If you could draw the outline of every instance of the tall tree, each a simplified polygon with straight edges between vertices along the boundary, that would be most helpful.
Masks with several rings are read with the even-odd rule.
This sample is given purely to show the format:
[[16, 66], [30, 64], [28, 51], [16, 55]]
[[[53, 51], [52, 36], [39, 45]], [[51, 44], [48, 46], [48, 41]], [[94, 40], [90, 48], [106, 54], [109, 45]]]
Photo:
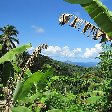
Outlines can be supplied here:
[[18, 32], [15, 27], [11, 25], [6, 25], [8, 26], [4, 26], [3, 28], [0, 28], [1, 35], [0, 38], [0, 44], [2, 44], [2, 55], [3, 55], [8, 51], [11, 49], [16, 47], [15, 43], [14, 43], [15, 41], [18, 45], [19, 43], [19, 42], [17, 38], [14, 37], [17, 37]]
[[[18, 32], [14, 26], [10, 25], [7, 25], [2, 28], [0, 28], [0, 43], [1, 47], [0, 52], [0, 57], [1, 57], [5, 54], [10, 50], [11, 50], [11, 49], [16, 47], [15, 42], [18, 44], [19, 44], [19, 42], [17, 38], [14, 37], [17, 37]], [[9, 62], [5, 62], [4, 64], [0, 64], [0, 83], [3, 83], [5, 86], [6, 83], [9, 78], [9, 77], [13, 77], [14, 73], [13, 67], [11, 63]]]

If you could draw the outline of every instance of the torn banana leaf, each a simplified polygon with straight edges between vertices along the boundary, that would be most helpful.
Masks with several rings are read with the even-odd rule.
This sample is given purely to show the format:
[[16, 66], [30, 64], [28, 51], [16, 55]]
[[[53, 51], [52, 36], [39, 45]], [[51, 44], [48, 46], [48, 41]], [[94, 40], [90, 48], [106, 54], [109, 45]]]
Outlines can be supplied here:
[[63, 0], [72, 4], [79, 4], [87, 11], [90, 16], [98, 26], [99, 27], [105, 32], [110, 40], [112, 40], [112, 12], [108, 10], [108, 9], [105, 5], [104, 6], [100, 0]]

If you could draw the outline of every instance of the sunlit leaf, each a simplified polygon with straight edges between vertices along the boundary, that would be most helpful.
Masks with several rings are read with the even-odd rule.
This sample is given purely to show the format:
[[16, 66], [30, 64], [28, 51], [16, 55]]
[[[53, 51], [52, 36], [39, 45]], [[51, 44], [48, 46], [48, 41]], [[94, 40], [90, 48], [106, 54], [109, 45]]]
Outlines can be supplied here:
[[31, 110], [26, 107], [22, 106], [17, 106], [19, 107], [12, 107], [11, 111], [12, 109], [12, 112], [33, 112]]
[[15, 60], [15, 56], [22, 53], [26, 50], [31, 47], [31, 44], [28, 44], [21, 46], [13, 49], [8, 52], [3, 56], [0, 58], [0, 64], [5, 62], [6, 61], [10, 61]]
[[31, 89], [34, 83], [40, 81], [40, 80], [45, 74], [43, 72], [39, 71], [34, 73], [24, 82], [20, 95], [19, 94], [19, 99], [24, 99], [26, 96], [27, 98], [27, 96]]

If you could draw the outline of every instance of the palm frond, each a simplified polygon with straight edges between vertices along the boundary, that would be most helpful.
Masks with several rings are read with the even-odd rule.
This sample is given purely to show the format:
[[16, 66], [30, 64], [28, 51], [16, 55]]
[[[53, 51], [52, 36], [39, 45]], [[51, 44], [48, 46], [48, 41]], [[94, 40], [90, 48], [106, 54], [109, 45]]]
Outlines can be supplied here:
[[0, 32], [3, 33], [4, 33], [4, 29], [0, 27]]
[[7, 25], [2, 28], [4, 30], [2, 32], [8, 36], [17, 36], [18, 32], [19, 33], [14, 26], [11, 25]]
[[10, 41], [11, 40], [17, 43], [18, 44], [19, 44], [19, 40], [13, 37], [10, 37]]
[[11, 45], [11, 49], [14, 48], [16, 48], [16, 45], [12, 42], [14, 41], [10, 40]]

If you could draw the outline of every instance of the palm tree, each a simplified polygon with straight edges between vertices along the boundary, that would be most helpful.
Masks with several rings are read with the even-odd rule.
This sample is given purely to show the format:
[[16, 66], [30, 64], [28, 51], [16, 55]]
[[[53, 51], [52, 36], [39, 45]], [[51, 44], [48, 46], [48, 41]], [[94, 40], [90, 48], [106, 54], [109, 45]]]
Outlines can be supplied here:
[[[2, 28], [0, 28], [0, 34], [1, 32], [0, 37], [0, 45], [2, 46], [0, 50], [0, 57], [7, 53], [8, 51], [16, 47], [15, 43], [14, 43], [15, 41], [18, 45], [19, 43], [19, 42], [17, 38], [14, 37], [17, 37], [18, 32], [14, 26], [10, 25], [7, 25]], [[11, 63], [9, 62], [5, 62], [4, 64], [0, 64], [0, 71], [1, 75], [0, 73], [0, 79], [1, 79], [0, 83], [3, 83], [5, 85], [6, 84], [8, 79], [10, 78], [8, 77], [13, 77], [14, 73], [13, 67]], [[10, 74], [9, 72], [10, 70]]]
[[15, 43], [14, 43], [15, 41], [18, 45], [19, 43], [18, 39], [14, 38], [17, 37], [18, 32], [15, 27], [11, 25], [6, 25], [8, 26], [4, 26], [3, 28], [0, 28], [0, 32], [2, 33], [0, 37], [0, 44], [2, 44], [2, 55], [3, 55], [11, 49], [16, 47]]

